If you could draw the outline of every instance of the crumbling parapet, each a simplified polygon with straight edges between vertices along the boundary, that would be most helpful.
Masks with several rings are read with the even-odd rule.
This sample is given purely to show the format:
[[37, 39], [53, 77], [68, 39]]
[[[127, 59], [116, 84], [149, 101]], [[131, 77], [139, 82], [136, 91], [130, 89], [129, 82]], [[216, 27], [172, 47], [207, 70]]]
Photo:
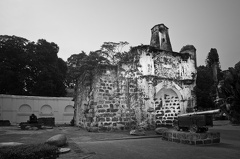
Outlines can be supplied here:
[[190, 55], [190, 59], [194, 61], [193, 62], [196, 69], [197, 68], [196, 49], [193, 45], [187, 45], [183, 47], [182, 48], [180, 51], [181, 54], [186, 54], [186, 53]]

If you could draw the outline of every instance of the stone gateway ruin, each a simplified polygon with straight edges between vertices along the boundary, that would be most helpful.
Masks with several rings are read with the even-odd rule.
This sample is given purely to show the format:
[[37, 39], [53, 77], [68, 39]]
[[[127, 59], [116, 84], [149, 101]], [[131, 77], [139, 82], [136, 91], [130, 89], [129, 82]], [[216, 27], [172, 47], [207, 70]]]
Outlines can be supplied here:
[[174, 120], [180, 114], [186, 113], [196, 105], [196, 101], [194, 89], [196, 82], [196, 51], [195, 47], [191, 45], [187, 45], [182, 48], [180, 52], [173, 52], [171, 44], [168, 29], [164, 24], [157, 24], [151, 30], [152, 36], [150, 41], [150, 45], [140, 45], [132, 48], [129, 54], [128, 60], [119, 63], [115, 66], [104, 67], [100, 73], [96, 73], [92, 81], [89, 85], [84, 85], [79, 82], [76, 92], [75, 103], [75, 121], [76, 125], [84, 127], [97, 127], [104, 130], [121, 129], [127, 129], [134, 125], [139, 125], [147, 128], [154, 127], [172, 125]]

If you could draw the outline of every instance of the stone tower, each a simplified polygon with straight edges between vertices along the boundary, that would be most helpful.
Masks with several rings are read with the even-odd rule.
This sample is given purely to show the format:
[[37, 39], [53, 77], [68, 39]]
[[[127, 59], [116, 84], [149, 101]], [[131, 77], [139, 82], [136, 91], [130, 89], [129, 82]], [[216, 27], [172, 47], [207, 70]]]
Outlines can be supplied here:
[[168, 51], [172, 51], [172, 48], [168, 32], [168, 28], [163, 24], [157, 24], [159, 25], [155, 25], [151, 30], [152, 34], [151, 38], [150, 45], [159, 49]]

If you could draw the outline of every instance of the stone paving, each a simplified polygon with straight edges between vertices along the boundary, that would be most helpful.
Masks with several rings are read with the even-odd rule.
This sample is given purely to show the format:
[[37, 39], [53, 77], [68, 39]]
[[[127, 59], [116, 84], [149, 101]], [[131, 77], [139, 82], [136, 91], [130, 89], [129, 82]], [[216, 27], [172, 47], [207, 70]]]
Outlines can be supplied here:
[[[77, 127], [54, 127], [53, 129], [37, 130], [22, 130], [19, 128], [15, 126], [11, 126], [9, 127], [0, 127], [0, 142], [18, 142], [27, 144], [32, 143], [40, 143], [44, 142], [49, 138], [57, 134], [63, 133], [64, 135], [65, 133], [68, 138], [68, 147], [71, 148], [71, 152], [65, 154], [61, 154], [59, 158], [61, 159], [82, 158], [94, 158], [95, 154], [95, 152], [90, 151], [84, 147], [82, 143], [86, 143], [98, 141], [109, 140], [121, 140], [134, 139], [141, 138], [141, 137], [137, 136], [133, 136], [129, 135], [129, 131], [104, 132], [89, 132], [83, 129], [81, 129]], [[239, 132], [239, 126], [234, 127], [230, 125], [228, 125], [228, 121], [222, 121], [220, 122], [215, 122], [216, 128], [215, 126], [216, 131], [217, 129], [223, 127], [220, 125], [224, 125], [224, 129], [225, 127], [227, 132], [229, 128], [238, 130]], [[160, 137], [162, 136], [156, 135], [155, 131], [146, 131], [146, 135], [142, 137], [142, 138], [153, 137]]]
[[117, 140], [136, 139], [142, 137], [146, 138], [149, 137], [161, 137], [158, 135], [156, 135], [155, 131], [146, 131], [146, 135], [144, 136], [133, 136], [129, 134], [129, 131], [125, 131], [103, 132], [89, 132], [84, 129], [83, 129], [76, 127], [54, 127], [53, 129], [33, 130], [22, 130], [16, 126], [10, 126], [6, 127], [0, 127], [0, 142], [17, 142], [26, 144], [39, 143], [45, 142], [47, 139], [57, 134], [66, 134], [66, 135], [68, 139], [68, 146], [66, 147], [72, 148], [70, 152], [65, 154], [61, 154], [59, 158], [64, 159], [69, 158], [67, 159], [76, 158], [82, 158], [89, 157], [96, 153], [90, 152], [83, 147], [78, 143], [85, 142], [90, 142], [106, 140]]

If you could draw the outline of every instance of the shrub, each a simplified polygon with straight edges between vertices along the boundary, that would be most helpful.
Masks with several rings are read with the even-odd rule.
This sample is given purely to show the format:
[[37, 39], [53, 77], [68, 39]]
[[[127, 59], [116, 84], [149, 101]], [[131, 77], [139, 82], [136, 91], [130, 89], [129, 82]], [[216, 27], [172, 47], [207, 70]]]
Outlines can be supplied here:
[[75, 124], [74, 118], [73, 118], [70, 123], [71, 126], [74, 126]]
[[0, 126], [10, 126], [11, 124], [9, 120], [0, 120]]
[[29, 144], [27, 145], [21, 145], [8, 147], [4, 147], [0, 148], [0, 159], [55, 159], [59, 157], [58, 147], [46, 144]]

